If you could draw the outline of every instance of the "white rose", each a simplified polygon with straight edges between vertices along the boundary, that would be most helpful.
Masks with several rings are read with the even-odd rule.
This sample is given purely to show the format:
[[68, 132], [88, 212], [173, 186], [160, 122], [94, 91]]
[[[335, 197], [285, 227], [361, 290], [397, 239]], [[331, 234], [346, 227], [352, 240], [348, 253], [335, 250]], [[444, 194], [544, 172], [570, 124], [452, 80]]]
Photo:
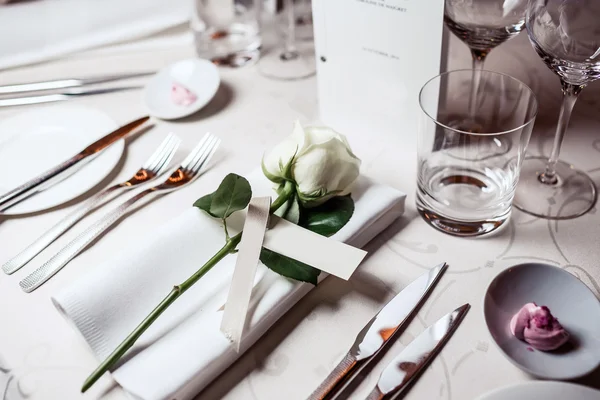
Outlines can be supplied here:
[[359, 175], [361, 160], [354, 155], [344, 135], [338, 133], [328, 127], [310, 127], [304, 128], [296, 121], [292, 135], [277, 145], [263, 157], [262, 166], [264, 174], [272, 181], [279, 184], [289, 181], [295, 182], [300, 201], [306, 206], [315, 206], [321, 204], [333, 196], [339, 196], [348, 194], [353, 183]]

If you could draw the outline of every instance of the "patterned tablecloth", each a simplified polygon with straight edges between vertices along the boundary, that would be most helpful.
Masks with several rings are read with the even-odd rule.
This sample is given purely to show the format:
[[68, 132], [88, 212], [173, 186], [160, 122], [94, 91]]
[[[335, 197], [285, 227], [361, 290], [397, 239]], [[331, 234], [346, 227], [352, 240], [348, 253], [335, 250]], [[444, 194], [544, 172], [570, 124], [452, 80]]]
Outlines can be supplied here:
[[[352, 343], [357, 332], [387, 300], [424, 271], [443, 260], [452, 265], [412, 324], [354, 394], [360, 400], [375, 382], [383, 365], [428, 325], [466, 301], [474, 306], [454, 337], [410, 392], [407, 399], [471, 399], [496, 387], [531, 379], [505, 359], [492, 341], [482, 318], [482, 297], [489, 282], [498, 273], [511, 265], [535, 260], [559, 266], [579, 277], [596, 295], [600, 295], [600, 217], [596, 208], [582, 218], [558, 222], [538, 219], [515, 210], [507, 227], [496, 235], [480, 239], [460, 239], [436, 232], [420, 219], [414, 207], [416, 160], [415, 149], [404, 146], [402, 137], [416, 132], [400, 132], [395, 137], [380, 137], [374, 132], [364, 132], [364, 136], [350, 138], [363, 162], [364, 173], [409, 193], [406, 215], [367, 246], [370, 256], [349, 282], [330, 277], [308, 295], [231, 368], [197, 397], [203, 399], [303, 399], [314, 389]], [[290, 132], [292, 121], [297, 118], [304, 122], [318, 121], [315, 78], [296, 82], [274, 82], [261, 77], [254, 66], [236, 70], [222, 69], [223, 84], [215, 100], [204, 111], [181, 122], [161, 122], [154, 130], [130, 142], [120, 165], [102, 184], [120, 181], [134, 171], [170, 129], [183, 138], [185, 151], [208, 130], [225, 139], [218, 165], [192, 186], [158, 200], [130, 216], [68, 266], [57, 277], [32, 294], [24, 294], [17, 283], [31, 268], [26, 268], [12, 276], [0, 276], [0, 351], [20, 390], [32, 399], [128, 398], [107, 376], [86, 395], [79, 394], [80, 384], [97, 363], [73, 329], [62, 320], [49, 301], [49, 296], [134, 238], [179, 214], [202, 194], [213, 188], [228, 171], [241, 173], [255, 167], [263, 152]], [[506, 72], [530, 84], [542, 103], [529, 153], [536, 155], [549, 154], [560, 101], [559, 82], [532, 50], [524, 34], [492, 51], [486, 68]], [[0, 72], [1, 83], [100, 73], [146, 70], [159, 67], [178, 59], [194, 56], [191, 44], [124, 52], [97, 52], [12, 71]], [[561, 158], [574, 163], [600, 183], [600, 83], [585, 89], [575, 109]], [[4, 261], [63, 216], [79, 199], [51, 212], [0, 220], [0, 261]], [[122, 123], [144, 113], [138, 91], [84, 98], [76, 102], [98, 107]], [[464, 44], [451, 37], [449, 68], [470, 68], [470, 57]], [[581, 382], [600, 387], [600, 370]], [[19, 109], [0, 109], [0, 119], [18, 113]], [[418, 62], [418, 55], [411, 55], [407, 62]], [[69, 233], [59, 243], [73, 237]]]

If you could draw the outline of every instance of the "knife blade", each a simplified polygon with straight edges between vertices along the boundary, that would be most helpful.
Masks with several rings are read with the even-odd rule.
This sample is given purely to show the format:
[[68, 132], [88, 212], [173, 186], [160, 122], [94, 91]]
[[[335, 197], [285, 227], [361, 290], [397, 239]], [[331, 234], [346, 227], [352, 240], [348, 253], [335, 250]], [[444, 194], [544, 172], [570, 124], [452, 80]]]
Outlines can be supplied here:
[[435, 357], [441, 350], [455, 331], [464, 318], [471, 306], [467, 303], [446, 315], [430, 326], [418, 336], [397, 356], [385, 367], [376, 386], [368, 396], [366, 400], [379, 400], [393, 393], [396, 394], [413, 382], [424, 369]]
[[309, 397], [308, 400], [318, 400], [331, 399], [343, 389], [346, 383], [359, 373], [368, 363], [386, 344], [395, 333], [406, 324], [412, 314], [435, 285], [447, 267], [447, 263], [442, 263], [433, 268], [428, 272], [422, 275], [406, 287], [381, 309], [358, 334], [352, 347], [342, 360], [329, 375]]
[[136, 128], [149, 120], [150, 116], [144, 116], [121, 127], [110, 133], [88, 146], [76, 155], [12, 190], [4, 194], [0, 195], [0, 212], [5, 210], [37, 192], [44, 190], [71, 175], [78, 169], [89, 162], [98, 155], [101, 151], [120, 139], [124, 137]]
[[124, 86], [122, 87], [117, 87], [97, 89], [80, 88], [66, 89], [61, 92], [49, 94], [32, 95], [6, 98], [0, 97], [0, 107], [8, 107], [47, 103], [72, 99], [76, 97], [80, 97], [117, 92], [138, 89], [142, 86]]
[[155, 74], [155, 72], [143, 72], [129, 73], [117, 75], [108, 75], [85, 78], [71, 78], [47, 81], [42, 81], [27, 83], [15, 84], [0, 86], [0, 95], [11, 95], [19, 93], [64, 89], [94, 85], [123, 80], [149, 76]]

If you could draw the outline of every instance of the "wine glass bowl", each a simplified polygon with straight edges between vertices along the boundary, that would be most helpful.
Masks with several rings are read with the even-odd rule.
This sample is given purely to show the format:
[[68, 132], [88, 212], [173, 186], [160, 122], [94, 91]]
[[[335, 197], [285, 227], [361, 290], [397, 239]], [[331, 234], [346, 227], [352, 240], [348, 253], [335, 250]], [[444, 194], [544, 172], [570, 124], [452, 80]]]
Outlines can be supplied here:
[[479, 53], [483, 58], [494, 48], [520, 33], [524, 29], [525, 11], [528, 0], [446, 0], [445, 5], [444, 21], [450, 30], [465, 43], [471, 50]]
[[575, 85], [584, 85], [600, 77], [600, 21], [600, 2], [596, 1], [575, 0], [568, 2], [551, 1], [545, 7], [538, 2], [529, 9], [527, 23], [528, 34], [533, 47], [545, 64], [563, 80], [568, 83]]
[[600, 5], [597, 0], [530, 0], [526, 14], [526, 26], [532, 46], [548, 67], [560, 78], [563, 100], [556, 130], [553, 147], [548, 161], [538, 157], [527, 158], [523, 163], [519, 185], [515, 197], [514, 203], [517, 208], [536, 216], [551, 219], [566, 219], [578, 217], [586, 213], [595, 205], [597, 198], [597, 190], [594, 183], [588, 175], [576, 169], [569, 163], [559, 160], [560, 151], [574, 105], [583, 88], [592, 81], [600, 78]]

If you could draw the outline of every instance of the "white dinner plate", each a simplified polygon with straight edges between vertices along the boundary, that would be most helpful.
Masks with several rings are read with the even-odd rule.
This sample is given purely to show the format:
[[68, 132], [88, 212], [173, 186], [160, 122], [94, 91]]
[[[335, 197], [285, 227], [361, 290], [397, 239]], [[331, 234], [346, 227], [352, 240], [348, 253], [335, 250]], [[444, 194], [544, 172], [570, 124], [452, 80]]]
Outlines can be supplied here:
[[534, 400], [538, 399], [543, 400], [596, 400], [600, 399], [600, 391], [596, 390], [580, 385], [562, 382], [544, 381], [534, 381], [516, 384], [503, 387], [493, 390], [477, 398], [476, 400]]
[[[220, 75], [217, 67], [209, 61], [202, 59], [186, 59], [169, 65], [161, 70], [149, 80], [145, 87], [143, 95], [144, 103], [151, 115], [158, 118], [168, 120], [182, 118], [198, 111], [209, 103], [215, 95], [220, 85]], [[178, 83], [195, 94], [197, 98], [192, 104], [185, 106], [175, 104], [171, 99], [171, 90], [173, 83]]]
[[[5, 193], [63, 161], [70, 158], [98, 139], [118, 128], [118, 124], [101, 111], [88, 107], [68, 105], [59, 106], [27, 111], [0, 122], [0, 194]], [[38, 193], [7, 209], [3, 214], [12, 215], [41, 211], [64, 203], [84, 193], [96, 185], [113, 170], [119, 161], [124, 149], [124, 140], [119, 140], [104, 151], [96, 158], [69, 177], [47, 189]]]

